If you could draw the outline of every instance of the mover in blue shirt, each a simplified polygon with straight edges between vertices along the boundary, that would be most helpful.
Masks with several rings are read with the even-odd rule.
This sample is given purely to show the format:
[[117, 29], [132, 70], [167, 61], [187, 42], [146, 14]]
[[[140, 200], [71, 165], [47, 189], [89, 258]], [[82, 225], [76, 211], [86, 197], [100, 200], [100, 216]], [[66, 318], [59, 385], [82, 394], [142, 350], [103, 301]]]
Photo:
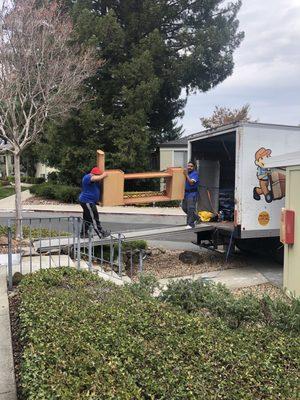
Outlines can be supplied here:
[[97, 208], [96, 206], [100, 199], [100, 182], [107, 177], [107, 173], [101, 171], [98, 167], [94, 167], [89, 174], [84, 175], [82, 182], [82, 190], [80, 194], [79, 199], [80, 204], [83, 209], [83, 219], [84, 221], [81, 234], [82, 236], [86, 236], [88, 233], [89, 227], [92, 226], [99, 237], [102, 238], [110, 235], [110, 233], [104, 230], [101, 225]]
[[182, 207], [183, 211], [187, 214], [187, 228], [191, 228], [195, 227], [195, 223], [199, 221], [199, 217], [196, 213], [196, 208], [198, 196], [199, 178], [198, 172], [195, 170], [195, 166], [193, 162], [189, 162], [187, 165], [187, 171], [185, 171], [186, 179], [184, 200], [183, 198]]

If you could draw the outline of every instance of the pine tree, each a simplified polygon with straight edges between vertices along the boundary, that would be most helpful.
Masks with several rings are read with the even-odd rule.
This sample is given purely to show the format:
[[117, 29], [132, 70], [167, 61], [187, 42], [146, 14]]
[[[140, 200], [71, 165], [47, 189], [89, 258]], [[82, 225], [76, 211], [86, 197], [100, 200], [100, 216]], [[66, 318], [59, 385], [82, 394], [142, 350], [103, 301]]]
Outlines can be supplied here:
[[43, 147], [46, 161], [59, 168], [66, 179], [73, 181], [80, 179], [80, 174], [94, 163], [96, 149], [101, 148], [106, 152], [108, 165], [129, 171], [149, 168], [150, 153], [159, 143], [179, 137], [182, 129], [175, 123], [183, 114], [187, 94], [197, 91], [207, 91], [221, 82], [233, 72], [233, 51], [239, 46], [244, 34], [238, 31], [237, 13], [241, 5], [240, 0], [224, 5], [222, 0], [78, 0], [74, 2], [62, 0], [62, 4], [75, 21], [79, 40], [85, 43], [96, 45], [99, 59], [104, 59], [105, 63], [98, 72], [86, 85], [86, 90], [92, 92], [94, 99], [80, 113], [76, 113], [64, 126], [51, 126], [51, 138]]

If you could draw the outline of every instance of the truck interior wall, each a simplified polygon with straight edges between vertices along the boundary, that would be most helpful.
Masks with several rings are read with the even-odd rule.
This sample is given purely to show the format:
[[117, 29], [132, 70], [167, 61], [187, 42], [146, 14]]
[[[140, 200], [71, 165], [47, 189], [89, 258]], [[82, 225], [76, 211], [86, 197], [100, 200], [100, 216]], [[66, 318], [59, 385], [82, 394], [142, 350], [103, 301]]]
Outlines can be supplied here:
[[224, 211], [226, 220], [233, 220], [235, 177], [235, 165], [236, 133], [232, 132], [199, 140], [192, 142], [192, 159], [196, 162], [200, 179], [200, 193], [198, 205], [198, 210], [208, 210], [214, 212]]

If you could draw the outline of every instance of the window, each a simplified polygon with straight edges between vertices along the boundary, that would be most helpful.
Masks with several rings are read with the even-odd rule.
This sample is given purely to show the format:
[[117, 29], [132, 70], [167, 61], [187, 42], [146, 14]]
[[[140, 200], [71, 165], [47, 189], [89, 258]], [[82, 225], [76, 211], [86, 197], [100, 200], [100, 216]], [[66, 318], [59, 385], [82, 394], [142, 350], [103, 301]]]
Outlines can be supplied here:
[[187, 150], [182, 150], [180, 151], [174, 151], [174, 167], [181, 167], [185, 168], [187, 163]]

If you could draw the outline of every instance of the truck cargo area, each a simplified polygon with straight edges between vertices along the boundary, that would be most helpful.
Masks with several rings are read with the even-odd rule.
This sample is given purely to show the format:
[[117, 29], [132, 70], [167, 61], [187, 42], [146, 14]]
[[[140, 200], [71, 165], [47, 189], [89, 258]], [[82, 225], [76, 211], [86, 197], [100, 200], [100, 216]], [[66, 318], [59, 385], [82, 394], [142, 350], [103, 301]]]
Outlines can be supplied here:
[[220, 212], [225, 221], [233, 221], [234, 217], [234, 200], [235, 180], [236, 132], [232, 132], [203, 139], [192, 142], [192, 159], [196, 160], [198, 170], [200, 179], [200, 196], [198, 206], [198, 210], [207, 210], [216, 213]]
[[222, 215], [222, 221], [209, 223], [213, 229], [209, 231], [197, 232], [197, 245], [217, 250], [220, 245], [226, 246], [231, 245], [235, 231], [234, 228], [234, 197], [235, 185], [236, 155], [236, 131], [227, 133], [202, 139], [191, 142], [191, 156], [196, 162], [200, 180], [200, 194], [198, 204], [198, 210], [210, 211], [215, 214]]

